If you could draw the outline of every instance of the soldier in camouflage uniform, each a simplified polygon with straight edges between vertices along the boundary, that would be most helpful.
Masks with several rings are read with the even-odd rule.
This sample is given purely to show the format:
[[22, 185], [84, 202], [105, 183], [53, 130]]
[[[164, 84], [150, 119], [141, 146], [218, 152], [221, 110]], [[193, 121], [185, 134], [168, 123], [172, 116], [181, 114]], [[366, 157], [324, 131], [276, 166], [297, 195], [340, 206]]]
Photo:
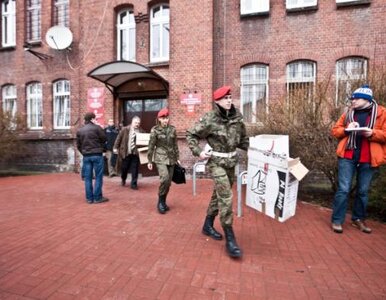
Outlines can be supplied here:
[[[201, 159], [208, 159], [207, 165], [210, 173], [214, 181], [214, 190], [207, 210], [207, 214], [202, 232], [216, 240], [222, 240], [222, 235], [214, 229], [213, 225], [215, 217], [219, 214], [221, 224], [225, 233], [227, 253], [232, 257], [242, 257], [242, 252], [236, 242], [232, 226], [233, 221], [232, 200], [232, 186], [234, 179], [235, 167], [238, 161], [236, 148], [247, 150], [249, 146], [249, 142], [241, 113], [236, 109], [232, 103], [231, 90], [230, 86], [224, 86], [215, 91], [213, 95], [216, 104], [213, 110], [205, 114], [196, 125], [187, 131], [187, 138], [188, 144], [193, 154]], [[199, 139], [206, 139], [207, 143], [212, 149], [209, 151], [204, 151], [199, 147]]]
[[153, 162], [156, 164], [159, 175], [160, 181], [158, 202], [157, 206], [159, 213], [163, 214], [170, 209], [169, 208], [166, 203], [166, 198], [170, 188], [174, 170], [174, 165], [178, 162], [179, 164], [179, 152], [177, 142], [177, 136], [175, 127], [169, 124], [169, 110], [166, 108], [160, 110], [157, 116], [158, 120], [158, 124], [151, 129], [150, 138], [148, 148], [148, 169], [152, 170], [153, 166]]

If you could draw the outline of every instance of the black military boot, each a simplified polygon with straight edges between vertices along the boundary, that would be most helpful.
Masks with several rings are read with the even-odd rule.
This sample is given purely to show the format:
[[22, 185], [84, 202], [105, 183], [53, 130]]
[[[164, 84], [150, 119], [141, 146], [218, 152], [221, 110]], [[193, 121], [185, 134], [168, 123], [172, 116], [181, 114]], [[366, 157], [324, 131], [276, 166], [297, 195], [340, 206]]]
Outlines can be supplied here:
[[161, 214], [165, 214], [166, 211], [165, 206], [165, 197], [167, 196], [163, 195], [159, 195], [158, 204], [157, 203], [158, 212]]
[[164, 203], [164, 205], [165, 211], [169, 211], [170, 209], [166, 202], [167, 195], [164, 195], [164, 200], [165, 198]]
[[234, 234], [233, 229], [231, 226], [227, 226], [223, 228], [224, 230], [226, 241], [226, 249], [229, 256], [233, 258], [239, 258], [242, 256], [242, 252], [238, 245], [237, 244]]
[[202, 229], [202, 233], [216, 240], [222, 240], [222, 235], [218, 232], [217, 232], [213, 226], [214, 222], [215, 216], [208, 216], [210, 215], [206, 216], [206, 217], [204, 225]]

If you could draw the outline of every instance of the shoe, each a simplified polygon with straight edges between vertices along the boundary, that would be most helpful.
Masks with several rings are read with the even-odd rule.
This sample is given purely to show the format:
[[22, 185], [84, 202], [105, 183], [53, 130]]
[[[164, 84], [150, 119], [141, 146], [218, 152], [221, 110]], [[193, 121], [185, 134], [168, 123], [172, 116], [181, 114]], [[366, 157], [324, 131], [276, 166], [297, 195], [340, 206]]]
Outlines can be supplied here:
[[343, 229], [341, 224], [333, 223], [332, 224], [332, 230], [336, 233], [343, 233]]
[[94, 201], [92, 200], [87, 200], [89, 199], [86, 200], [88, 204], [93, 204]]
[[136, 190], [138, 190], [138, 186], [136, 184], [132, 184], [134, 185], [131, 185], [131, 189]]
[[105, 202], [109, 201], [109, 199], [105, 197], [102, 197], [102, 198], [98, 200], [94, 200], [95, 205], [96, 204]]
[[202, 229], [202, 233], [216, 240], [222, 240], [222, 235], [213, 227], [215, 216], [206, 216], [206, 217], [203, 228]]
[[365, 221], [363, 221], [359, 219], [355, 220], [352, 221], [352, 226], [356, 227], [357, 228], [361, 231], [365, 233], [370, 234], [372, 232], [371, 228], [370, 228], [366, 225]]
[[121, 181], [121, 186], [125, 186], [126, 185], [126, 181], [124, 180]]

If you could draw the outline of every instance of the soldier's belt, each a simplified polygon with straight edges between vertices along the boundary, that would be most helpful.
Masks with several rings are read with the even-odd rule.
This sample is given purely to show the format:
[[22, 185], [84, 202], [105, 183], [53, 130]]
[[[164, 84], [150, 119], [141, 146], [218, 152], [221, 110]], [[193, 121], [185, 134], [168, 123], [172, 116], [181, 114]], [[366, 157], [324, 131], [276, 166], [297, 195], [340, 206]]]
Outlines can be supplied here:
[[211, 154], [214, 156], [225, 158], [230, 158], [237, 155], [237, 151], [235, 151], [227, 153], [212, 151], [211, 150]]

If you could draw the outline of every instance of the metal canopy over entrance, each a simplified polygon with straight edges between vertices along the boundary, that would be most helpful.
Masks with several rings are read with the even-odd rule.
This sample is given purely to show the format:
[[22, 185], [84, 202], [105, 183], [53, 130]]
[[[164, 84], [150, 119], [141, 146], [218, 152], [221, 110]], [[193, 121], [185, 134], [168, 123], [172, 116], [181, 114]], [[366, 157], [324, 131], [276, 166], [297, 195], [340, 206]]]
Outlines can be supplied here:
[[157, 97], [161, 96], [166, 97], [168, 96], [169, 85], [167, 81], [151, 69], [143, 65], [137, 63], [126, 61], [116, 61], [112, 62], [106, 63], [94, 69], [86, 75], [104, 83], [111, 92], [119, 98]]

